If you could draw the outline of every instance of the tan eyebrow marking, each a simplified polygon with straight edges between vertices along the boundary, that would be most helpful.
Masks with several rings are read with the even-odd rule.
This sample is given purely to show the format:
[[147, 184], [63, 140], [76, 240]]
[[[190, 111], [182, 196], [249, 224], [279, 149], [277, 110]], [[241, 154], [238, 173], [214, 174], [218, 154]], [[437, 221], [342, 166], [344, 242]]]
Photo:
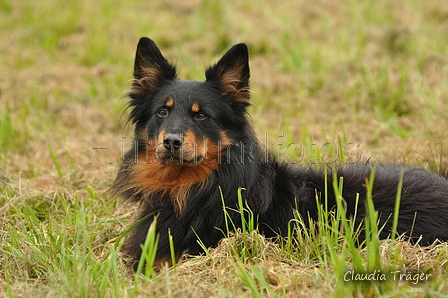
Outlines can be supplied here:
[[165, 104], [167, 108], [168, 107], [172, 107], [174, 104], [174, 100], [172, 98], [168, 98], [170, 99], [167, 99]]
[[199, 104], [195, 103], [194, 103], [191, 108], [192, 112], [197, 113], [200, 111], [200, 107]]

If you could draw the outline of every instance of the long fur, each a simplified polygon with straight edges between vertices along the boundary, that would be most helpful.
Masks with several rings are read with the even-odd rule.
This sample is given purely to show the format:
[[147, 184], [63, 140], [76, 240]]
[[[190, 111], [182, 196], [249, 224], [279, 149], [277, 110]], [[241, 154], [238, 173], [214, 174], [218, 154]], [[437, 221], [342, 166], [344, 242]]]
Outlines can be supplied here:
[[[206, 70], [206, 80], [202, 82], [178, 80], [174, 66], [165, 59], [153, 41], [147, 38], [141, 38], [137, 50], [134, 69], [134, 82], [129, 94], [131, 111], [130, 120], [135, 126], [135, 143], [125, 157], [112, 188], [117, 195], [140, 204], [138, 220], [152, 214], [135, 228], [124, 244], [123, 251], [132, 261], [138, 261], [141, 254], [141, 248], [153, 219], [157, 216], [157, 231], [160, 236], [156, 260], [156, 265], [171, 260], [168, 238], [168, 232], [173, 236], [176, 258], [180, 258], [183, 253], [196, 254], [204, 252], [198, 243], [198, 236], [206, 247], [215, 246], [224, 235], [225, 221], [222, 203], [223, 197], [230, 218], [237, 227], [241, 227], [241, 217], [237, 210], [239, 188], [243, 188], [243, 198], [255, 216], [259, 231], [268, 237], [285, 236], [296, 211], [304, 218], [317, 219], [316, 197], [323, 205], [324, 193], [326, 188], [328, 208], [334, 208], [336, 204], [332, 180], [343, 176], [343, 194], [348, 218], [356, 212], [359, 223], [365, 214], [366, 181], [375, 167], [373, 195], [374, 206], [378, 212], [382, 238], [388, 237], [392, 231], [392, 221], [398, 184], [402, 178], [402, 185], [398, 227], [395, 233], [405, 235], [424, 244], [429, 244], [437, 240], [448, 241], [448, 183], [446, 179], [423, 170], [403, 167], [363, 164], [343, 166], [325, 175], [322, 170], [309, 167], [294, 167], [287, 163], [279, 163], [259, 145], [247, 116], [247, 108], [250, 104], [248, 50], [245, 44], [234, 45], [217, 63]], [[355, 211], [357, 194], [361, 198]]]

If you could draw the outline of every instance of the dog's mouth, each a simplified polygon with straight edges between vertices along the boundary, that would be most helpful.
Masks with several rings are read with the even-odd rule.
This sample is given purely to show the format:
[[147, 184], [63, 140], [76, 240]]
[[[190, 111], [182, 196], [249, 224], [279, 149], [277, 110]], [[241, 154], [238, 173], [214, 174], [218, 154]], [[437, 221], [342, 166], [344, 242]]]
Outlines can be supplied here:
[[203, 156], [195, 154], [186, 154], [181, 150], [174, 152], [157, 152], [156, 155], [157, 159], [161, 164], [174, 165], [193, 165], [201, 163], [203, 159]]
[[200, 163], [202, 160], [204, 155], [199, 145], [195, 143], [190, 144], [182, 142], [180, 145], [176, 146], [169, 144], [163, 144], [163, 146], [158, 146], [156, 152], [156, 156], [159, 162], [164, 164], [185, 165], [194, 165]]
[[225, 155], [224, 150], [229, 146], [230, 142], [224, 133], [221, 140], [215, 142], [205, 138], [198, 139], [188, 132], [184, 135], [166, 134], [160, 134], [158, 139], [149, 141], [146, 147], [140, 150], [146, 149], [146, 153], [141, 150], [141, 156], [145, 155], [145, 159], [150, 159], [150, 163], [154, 162], [167, 165], [187, 165], [210, 164], [220, 163], [222, 159]]

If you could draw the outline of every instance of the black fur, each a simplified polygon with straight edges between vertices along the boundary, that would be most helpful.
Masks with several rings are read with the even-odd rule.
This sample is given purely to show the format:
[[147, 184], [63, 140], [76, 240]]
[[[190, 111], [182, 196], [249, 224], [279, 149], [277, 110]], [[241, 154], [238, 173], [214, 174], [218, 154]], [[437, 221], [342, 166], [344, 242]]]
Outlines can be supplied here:
[[[170, 260], [168, 230], [172, 234], [177, 259], [184, 253], [199, 254], [202, 250], [197, 241], [198, 236], [206, 247], [216, 246], [219, 240], [224, 237], [225, 223], [222, 201], [223, 196], [231, 218], [237, 226], [241, 226], [240, 214], [236, 213], [238, 188], [244, 188], [243, 197], [256, 217], [259, 231], [268, 237], [286, 234], [290, 220], [294, 218], [294, 209], [303, 217], [317, 219], [316, 195], [322, 203], [326, 183], [328, 188], [328, 205], [331, 209], [336, 203], [332, 186], [333, 174], [329, 172], [326, 181], [323, 171], [309, 167], [295, 167], [285, 163], [279, 163], [261, 148], [248, 121], [246, 108], [250, 105], [248, 51], [244, 43], [232, 47], [217, 64], [206, 70], [206, 82], [178, 81], [175, 69], [162, 55], [153, 41], [142, 37], [137, 50], [134, 72], [135, 81], [130, 92], [131, 121], [136, 124], [135, 133], [136, 144], [127, 154], [113, 186], [114, 192], [127, 200], [138, 201], [140, 205], [139, 218], [152, 214], [158, 215], [157, 230], [160, 236], [156, 263]], [[446, 179], [423, 170], [392, 166], [376, 165], [375, 170], [373, 197], [375, 207], [379, 212], [379, 225], [384, 226], [380, 236], [385, 239], [391, 233], [394, 208], [398, 182], [402, 176], [403, 182], [397, 234], [404, 234], [413, 239], [422, 238], [420, 243], [429, 244], [437, 240], [448, 241], [448, 183]], [[360, 201], [357, 212], [357, 220], [361, 221], [365, 212], [366, 180], [370, 175], [373, 166], [365, 164], [343, 166], [336, 170], [336, 178], [343, 177], [343, 195], [347, 208], [347, 218], [355, 212], [355, 198], [359, 193]], [[140, 258], [142, 245], [154, 216], [151, 216], [136, 227], [125, 243], [123, 252], [136, 262]], [[184, 138], [201, 142], [205, 139], [210, 146], [195, 158], [182, 159], [182, 153], [167, 140], [167, 134], [174, 135], [185, 144]], [[199, 178], [190, 178], [197, 173]]]

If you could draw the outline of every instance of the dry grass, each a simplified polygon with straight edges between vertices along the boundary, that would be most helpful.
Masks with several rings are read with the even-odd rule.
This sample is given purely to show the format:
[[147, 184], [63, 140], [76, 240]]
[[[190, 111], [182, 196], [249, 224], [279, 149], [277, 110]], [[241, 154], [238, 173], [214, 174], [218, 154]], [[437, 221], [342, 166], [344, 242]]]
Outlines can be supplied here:
[[[113, 243], [125, 230], [134, 210], [106, 193], [114, 178], [122, 151], [130, 142], [131, 127], [125, 127], [127, 112], [123, 112], [126, 102], [122, 97], [131, 80], [133, 57], [138, 38], [148, 36], [157, 42], [166, 56], [177, 62], [182, 78], [202, 80], [204, 67], [213, 62], [232, 44], [245, 41], [250, 48], [253, 98], [252, 119], [262, 141], [268, 135], [268, 145], [284, 153], [286, 143], [295, 142], [305, 145], [307, 161], [334, 157], [335, 152], [311, 151], [329, 142], [336, 145], [353, 143], [364, 161], [369, 158], [386, 163], [405, 164], [446, 172], [448, 151], [448, 39], [448, 2], [438, 0], [378, 1], [270, 1], [266, 0], [230, 1], [177, 0], [163, 1], [44, 1], [2, 0], [0, 7], [0, 191], [0, 294], [12, 297], [91, 297], [182, 296], [284, 296], [288, 297], [355, 296], [440, 296], [448, 294], [446, 244], [422, 250], [398, 241], [393, 247], [381, 244], [382, 264], [392, 253], [401, 270], [433, 273], [434, 279], [417, 285], [388, 283], [363, 286], [342, 281], [337, 259], [331, 260], [316, 243], [300, 243], [300, 251], [286, 252], [280, 246], [253, 235], [251, 247], [257, 257], [249, 260], [238, 259], [229, 247], [238, 246], [238, 236], [225, 240], [207, 256], [184, 260], [177, 268], [164, 271], [155, 279], [128, 279], [125, 268], [114, 257]], [[351, 268], [349, 254], [340, 247], [340, 258], [347, 258], [347, 270]], [[255, 282], [256, 292], [249, 287]], [[360, 250], [360, 256], [369, 254]]]
[[[246, 271], [259, 283], [258, 285], [266, 294], [275, 295], [287, 294], [288, 297], [309, 296], [316, 295], [321, 296], [330, 294], [330, 289], [323, 287], [319, 289], [323, 282], [322, 273], [317, 264], [309, 264], [297, 261], [284, 255], [279, 246], [265, 239], [257, 233], [252, 233], [249, 238], [249, 242], [253, 248], [251, 259], [243, 263], [231, 248], [241, 246], [243, 242], [242, 234], [233, 235], [230, 239], [223, 239], [218, 247], [210, 250], [207, 256], [200, 257], [186, 258], [177, 266], [175, 275], [172, 268], [160, 275], [173, 275], [177, 277], [173, 282], [172, 289], [178, 289], [169, 295], [208, 297], [214, 296], [219, 291], [225, 296], [242, 297], [250, 295], [250, 289], [241, 278], [241, 271]], [[166, 290], [166, 284], [161, 288], [157, 287], [157, 282], [141, 294], [157, 295]], [[191, 288], [185, 293], [184, 284], [189, 284]]]

